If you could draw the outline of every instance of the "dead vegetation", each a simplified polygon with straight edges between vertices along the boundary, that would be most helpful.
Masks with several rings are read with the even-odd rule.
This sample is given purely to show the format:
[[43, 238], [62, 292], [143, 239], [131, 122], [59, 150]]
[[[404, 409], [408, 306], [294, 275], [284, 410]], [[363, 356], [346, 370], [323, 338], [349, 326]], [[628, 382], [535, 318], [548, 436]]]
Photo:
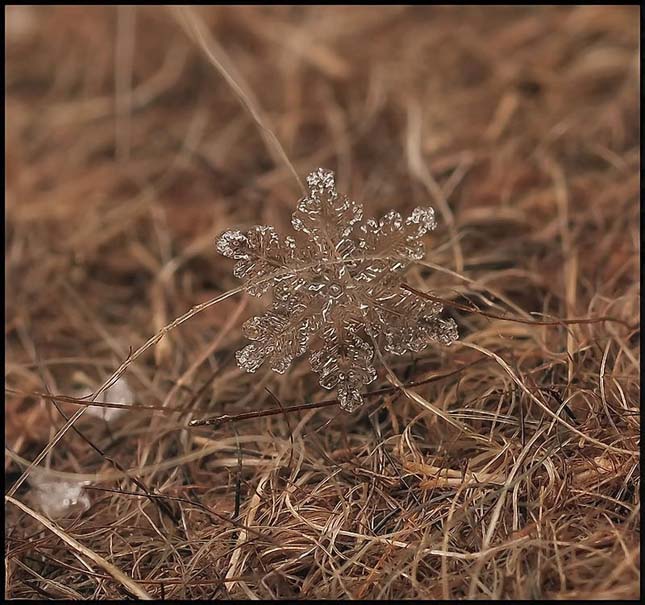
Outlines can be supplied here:
[[[640, 575], [639, 418], [640, 384], [638, 8], [634, 7], [210, 7], [188, 13], [159, 7], [8, 7], [6, 11], [6, 478], [5, 589], [7, 598], [330, 598], [638, 599]], [[285, 375], [241, 373], [232, 356], [243, 342], [239, 326], [262, 305], [238, 293], [195, 314], [135, 358], [127, 356], [193, 306], [239, 286], [213, 245], [222, 230], [264, 223], [284, 230], [300, 192], [298, 178], [320, 165], [335, 170], [341, 188], [363, 202], [370, 217], [427, 203], [437, 208], [439, 227], [429, 242], [430, 255], [407, 274], [409, 285], [461, 305], [450, 308], [462, 338], [450, 348], [434, 347], [415, 357], [389, 360], [404, 384], [448, 374], [409, 389], [469, 429], [463, 432], [393, 388], [374, 395], [359, 412], [349, 415], [334, 406], [187, 429], [187, 420], [329, 399], [303, 359]], [[89, 508], [50, 521], [32, 499], [30, 480], [14, 483], [36, 459], [49, 480], [88, 481]], [[85, 413], [68, 423], [85, 406], [47, 396], [97, 388], [123, 363], [138, 407], [109, 421]], [[462, 310], [469, 300], [493, 314], [540, 320], [609, 316], [620, 321], [552, 326], [511, 322]], [[390, 386], [383, 370], [372, 390]]]

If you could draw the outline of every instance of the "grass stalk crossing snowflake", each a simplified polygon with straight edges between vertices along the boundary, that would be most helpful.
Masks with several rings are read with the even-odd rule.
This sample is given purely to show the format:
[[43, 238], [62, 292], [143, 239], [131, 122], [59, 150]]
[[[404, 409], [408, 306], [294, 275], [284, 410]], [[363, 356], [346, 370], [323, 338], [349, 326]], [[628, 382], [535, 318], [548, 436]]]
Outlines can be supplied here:
[[417, 207], [405, 220], [397, 211], [390, 211], [378, 221], [371, 219], [363, 221], [363, 206], [336, 192], [334, 172], [320, 168], [307, 176], [308, 193], [300, 202], [292, 217], [295, 236], [280, 237], [271, 226], [254, 226], [245, 233], [235, 230], [226, 231], [218, 238], [217, 249], [222, 255], [237, 260], [233, 274], [244, 281], [245, 291], [257, 297], [273, 288], [273, 305], [266, 313], [249, 319], [243, 326], [243, 333], [252, 342], [236, 353], [238, 365], [247, 372], [255, 372], [266, 361], [276, 373], [284, 373], [295, 359], [309, 350], [312, 370], [320, 375], [320, 385], [327, 389], [336, 389], [342, 409], [352, 411], [363, 403], [361, 390], [376, 378], [373, 344], [380, 343], [385, 351], [398, 355], [422, 350], [433, 341], [448, 345], [459, 337], [454, 320], [441, 318], [442, 305], [423, 299], [401, 288], [403, 272], [411, 262], [422, 259], [425, 253], [423, 237], [436, 227], [434, 211], [431, 207]]

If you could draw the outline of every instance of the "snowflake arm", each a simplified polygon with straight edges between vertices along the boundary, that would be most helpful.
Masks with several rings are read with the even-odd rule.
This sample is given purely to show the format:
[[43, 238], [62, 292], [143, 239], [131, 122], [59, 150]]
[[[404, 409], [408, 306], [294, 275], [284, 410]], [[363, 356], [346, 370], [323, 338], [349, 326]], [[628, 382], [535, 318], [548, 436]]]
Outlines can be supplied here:
[[367, 331], [373, 335], [383, 334], [385, 341], [384, 350], [397, 355], [402, 355], [408, 352], [420, 352], [433, 341], [448, 345], [458, 338], [457, 327], [453, 319], [444, 320], [439, 316], [443, 309], [441, 304], [424, 300], [410, 292], [388, 284], [388, 286], [377, 286], [368, 292], [372, 312], [367, 317], [368, 324]]
[[363, 215], [363, 209], [361, 205], [350, 200], [347, 196], [338, 194], [335, 185], [335, 177], [333, 172], [319, 168], [307, 177], [308, 193], [300, 202], [292, 217], [292, 224], [295, 230], [303, 232], [312, 238], [323, 260], [337, 258], [347, 244], [347, 238], [353, 229], [353, 225], [361, 220]]
[[427, 233], [437, 227], [433, 208], [417, 207], [405, 221], [397, 211], [390, 211], [378, 221], [371, 219], [367, 220], [360, 230], [362, 236], [358, 243], [359, 251], [370, 259], [362, 263], [356, 274], [356, 279], [371, 282], [379, 275], [386, 274], [390, 271], [403, 271], [411, 261], [422, 259], [425, 253], [423, 238]]
[[282, 239], [271, 226], [254, 226], [245, 234], [237, 230], [226, 231], [220, 237], [217, 244], [218, 253], [237, 261], [233, 271], [234, 276], [248, 281], [247, 290], [251, 295], [259, 296], [266, 292], [271, 285], [271, 280], [261, 279], [274, 274], [278, 270], [287, 268], [292, 265], [295, 247], [295, 240], [289, 237]]
[[242, 329], [245, 336], [253, 342], [237, 352], [236, 357], [239, 366], [247, 372], [255, 372], [265, 361], [269, 362], [273, 371], [282, 374], [288, 369], [294, 359], [304, 353], [312, 336], [320, 326], [317, 315], [310, 306], [313, 302], [310, 297], [299, 297], [291, 296], [273, 305], [273, 309], [262, 315], [253, 317], [245, 322]]
[[373, 381], [377, 376], [376, 371], [372, 364], [373, 356], [373, 349], [369, 344], [354, 334], [344, 335], [342, 330], [331, 327], [324, 334], [321, 346], [313, 351], [310, 357], [311, 366], [313, 371], [320, 374], [320, 385], [328, 389], [337, 388], [340, 407], [350, 412], [364, 403], [360, 392], [364, 386]]

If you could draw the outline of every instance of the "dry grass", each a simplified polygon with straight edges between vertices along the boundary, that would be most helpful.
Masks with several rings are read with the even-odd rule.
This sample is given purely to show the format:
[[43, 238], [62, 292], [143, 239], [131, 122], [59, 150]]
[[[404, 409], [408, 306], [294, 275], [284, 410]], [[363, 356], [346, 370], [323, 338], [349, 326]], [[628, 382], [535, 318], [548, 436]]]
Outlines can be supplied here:
[[[207, 8], [190, 15], [158, 7], [10, 7], [7, 14], [6, 331], [6, 473], [8, 489], [34, 459], [54, 477], [91, 481], [90, 510], [51, 522], [37, 512], [26, 480], [6, 499], [6, 595], [10, 598], [119, 598], [132, 593], [159, 598], [639, 598], [639, 413], [640, 383], [638, 10], [634, 7], [555, 7], [534, 8], [270, 7]], [[224, 228], [264, 223], [285, 229], [300, 192], [296, 178], [319, 166], [335, 169], [342, 188], [364, 203], [369, 216], [429, 202], [438, 209], [440, 222], [427, 261], [408, 274], [410, 285], [458, 302], [465, 296], [497, 314], [538, 312], [552, 318], [612, 316], [623, 321], [545, 327], [511, 322], [451, 309], [463, 335], [459, 344], [390, 362], [404, 383], [459, 369], [451, 376], [409, 389], [470, 429], [464, 433], [396, 390], [373, 397], [361, 412], [348, 416], [334, 407], [186, 430], [186, 419], [275, 407], [267, 386], [285, 406], [328, 398], [302, 359], [285, 375], [240, 373], [231, 358], [242, 342], [239, 325], [262, 304], [238, 294], [196, 314], [129, 362], [127, 356], [192, 306], [239, 286], [212, 244]], [[151, 406], [130, 411], [109, 425], [79, 411], [87, 408], [28, 393], [74, 394], [80, 380], [95, 389], [123, 362], [138, 403]], [[384, 371], [374, 389], [389, 384]]]

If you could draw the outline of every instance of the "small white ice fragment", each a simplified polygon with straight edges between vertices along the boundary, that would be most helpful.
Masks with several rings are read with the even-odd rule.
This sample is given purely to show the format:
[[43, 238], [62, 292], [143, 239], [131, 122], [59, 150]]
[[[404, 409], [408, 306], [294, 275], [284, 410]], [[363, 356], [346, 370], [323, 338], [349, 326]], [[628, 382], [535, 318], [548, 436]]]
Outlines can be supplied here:
[[[133, 404], [135, 401], [134, 395], [126, 379], [121, 377], [95, 400], [98, 403], [104, 403]], [[92, 405], [87, 408], [86, 416], [92, 416], [100, 418], [109, 423], [113, 421], [127, 411], [125, 408], [115, 408], [96, 406]], [[90, 394], [87, 390], [80, 396], [86, 396]]]
[[58, 518], [70, 516], [77, 513], [87, 511], [90, 506], [90, 500], [83, 487], [90, 482], [77, 482], [54, 479], [47, 479], [32, 475], [29, 480], [32, 487], [31, 495], [37, 507], [46, 515], [51, 518]]

